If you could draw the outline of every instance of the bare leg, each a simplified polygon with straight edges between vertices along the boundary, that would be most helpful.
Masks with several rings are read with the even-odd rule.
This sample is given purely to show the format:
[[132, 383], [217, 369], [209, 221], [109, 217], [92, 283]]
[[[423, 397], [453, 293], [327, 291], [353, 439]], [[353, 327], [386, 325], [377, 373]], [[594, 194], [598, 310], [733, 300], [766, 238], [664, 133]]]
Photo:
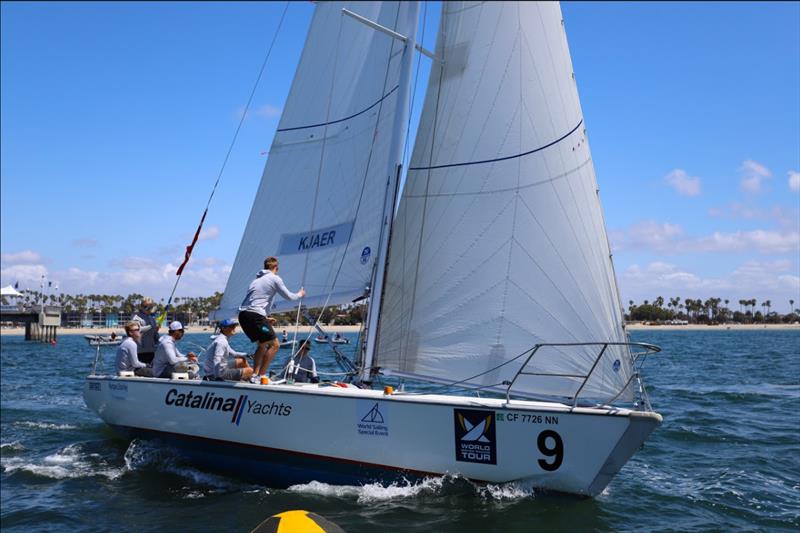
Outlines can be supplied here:
[[279, 349], [279, 342], [277, 338], [267, 343], [268, 349], [266, 355], [266, 360], [264, 364], [263, 371], [266, 372], [269, 368], [271, 364]]
[[254, 364], [253, 371], [254, 375], [260, 375], [268, 369], [268, 364], [266, 365], [264, 364], [271, 341], [262, 341], [264, 342], [259, 342], [258, 347], [254, 355]]

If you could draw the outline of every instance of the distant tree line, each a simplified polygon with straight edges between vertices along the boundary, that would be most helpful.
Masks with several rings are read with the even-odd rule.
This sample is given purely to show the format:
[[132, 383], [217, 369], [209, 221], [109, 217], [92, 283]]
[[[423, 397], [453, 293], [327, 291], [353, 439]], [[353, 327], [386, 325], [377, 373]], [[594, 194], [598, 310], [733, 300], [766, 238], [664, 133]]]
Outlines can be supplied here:
[[[782, 314], [772, 310], [773, 304], [771, 300], [741, 299], [736, 302], [720, 298], [696, 299], [676, 297], [666, 300], [660, 296], [651, 301], [645, 299], [640, 305], [631, 300], [624, 318], [628, 321], [668, 322], [675, 320], [684, 320], [690, 323], [709, 324], [734, 323], [790, 323], [800, 320], [800, 309], [794, 307], [795, 299], [788, 299], [790, 313]], [[60, 306], [65, 313], [131, 314], [137, 310], [144, 296], [135, 292], [127, 296], [94, 294], [47, 294], [34, 290], [22, 290], [23, 297], [17, 299], [17, 304], [23, 307], [41, 304]], [[366, 317], [366, 304], [308, 309], [308, 315], [324, 324], [354, 325], [362, 323]], [[219, 307], [223, 293], [216, 292], [210, 297], [175, 297], [169, 309], [170, 314], [192, 317], [196, 320], [206, 319], [211, 311]], [[294, 325], [297, 316], [296, 311], [271, 315], [284, 327]], [[157, 314], [163, 313], [166, 302], [162, 299], [157, 302]], [[308, 320], [301, 314], [299, 323], [307, 326]], [[6, 296], [2, 298], [2, 305], [10, 305]]]
[[794, 308], [795, 300], [791, 299], [787, 300], [790, 312], [782, 314], [772, 310], [773, 304], [771, 300], [763, 300], [759, 303], [757, 299], [741, 299], [731, 305], [731, 301], [727, 299], [715, 298], [709, 298], [705, 300], [675, 297], [667, 301], [660, 296], [651, 302], [645, 299], [641, 304], [636, 304], [633, 300], [629, 300], [628, 312], [625, 316], [626, 321], [646, 321], [660, 323], [664, 323], [675, 320], [684, 320], [690, 323], [707, 324], [740, 323], [744, 324], [761, 323], [790, 323], [800, 320], [800, 309]]
[[[23, 296], [16, 299], [17, 306], [24, 308], [42, 304], [62, 307], [62, 313], [77, 313], [81, 315], [93, 313], [100, 313], [104, 315], [119, 314], [130, 315], [138, 309], [145, 295], [134, 293], [126, 296], [97, 294], [83, 294], [71, 295], [62, 293], [54, 294], [47, 294], [34, 290], [21, 290]], [[222, 292], [216, 292], [210, 297], [175, 297], [170, 305], [169, 314], [173, 316], [192, 317], [192, 321], [206, 319], [211, 312], [219, 307], [223, 294]], [[320, 317], [320, 322], [327, 324], [353, 325], [361, 323], [366, 309], [365, 304], [356, 306], [319, 308], [312, 308], [307, 311], [312, 318]], [[296, 313], [272, 314], [281, 326], [294, 325]], [[157, 314], [163, 313], [166, 303], [163, 298], [156, 302]], [[1, 300], [2, 305], [9, 305], [11, 300], [4, 295]], [[307, 320], [301, 315], [300, 324], [306, 324]]]

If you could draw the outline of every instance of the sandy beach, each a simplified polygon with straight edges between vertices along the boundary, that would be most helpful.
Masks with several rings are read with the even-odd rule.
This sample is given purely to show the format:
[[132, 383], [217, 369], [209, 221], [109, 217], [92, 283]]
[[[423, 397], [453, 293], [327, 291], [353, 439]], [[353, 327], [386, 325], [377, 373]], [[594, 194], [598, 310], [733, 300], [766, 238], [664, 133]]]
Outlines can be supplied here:
[[[57, 331], [57, 335], [110, 335], [113, 331], [120, 335], [124, 334], [124, 329], [121, 325], [120, 327], [95, 328], [84, 328], [86, 327], [73, 328], [59, 327]], [[325, 331], [333, 333], [350, 333], [359, 332], [360, 325], [334, 325], [332, 326], [322, 326]], [[207, 326], [186, 326], [186, 333], [213, 333], [214, 328]], [[16, 327], [14, 328], [0, 328], [0, 335], [24, 335], [24, 327]], [[283, 327], [279, 326], [274, 328], [279, 335], [284, 328], [290, 336], [295, 331], [295, 327]], [[313, 328], [309, 326], [299, 326], [298, 333], [306, 334]], [[166, 332], [166, 326], [162, 326], [161, 331]]]
[[648, 325], [637, 323], [631, 323], [626, 326], [626, 330], [667, 330], [671, 331], [684, 330], [705, 330], [709, 331], [716, 330], [791, 330], [800, 330], [800, 324], [732, 324], [710, 325], [699, 324], [679, 325]]
[[[647, 325], [639, 323], [632, 323], [625, 326], [629, 331], [638, 330], [678, 331], [699, 330], [713, 331], [718, 330], [796, 330], [800, 331], [800, 324], [727, 324], [710, 326], [701, 324], [679, 325]], [[121, 327], [113, 328], [73, 328], [59, 327], [57, 335], [108, 335], [115, 331], [120, 336], [125, 330]], [[359, 331], [360, 325], [334, 325], [332, 326], [322, 326], [325, 330], [334, 333], [354, 333]], [[24, 327], [0, 328], [0, 335], [24, 335]], [[186, 333], [192, 333], [213, 332], [213, 328], [208, 326], [186, 326]], [[313, 328], [309, 326], [299, 326], [298, 333], [306, 334]], [[274, 328], [279, 333], [284, 329], [291, 335], [295, 327], [279, 327]], [[162, 331], [166, 332], [166, 327], [162, 327]]]

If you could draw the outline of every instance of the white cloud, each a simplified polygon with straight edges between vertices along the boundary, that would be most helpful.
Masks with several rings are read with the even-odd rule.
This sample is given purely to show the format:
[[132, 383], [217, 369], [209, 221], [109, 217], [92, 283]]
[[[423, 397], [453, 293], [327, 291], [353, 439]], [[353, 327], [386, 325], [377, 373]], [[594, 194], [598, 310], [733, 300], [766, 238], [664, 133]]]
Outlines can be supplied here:
[[47, 268], [40, 264], [34, 265], [19, 264], [0, 269], [0, 284], [4, 286], [10, 284], [14, 284], [18, 282], [20, 289], [39, 289], [43, 275], [49, 278]]
[[[248, 110], [248, 118], [255, 116], [266, 118], [272, 118], [280, 116], [282, 109], [278, 107], [269, 104], [265, 104], [255, 109], [252, 108]], [[235, 111], [234, 115], [237, 120], [240, 120], [245, 113], [245, 107], [241, 106]]]
[[131, 256], [117, 259], [113, 259], [108, 263], [113, 267], [129, 270], [145, 270], [158, 268], [158, 263], [154, 260], [142, 257]]
[[790, 209], [777, 204], [767, 209], [749, 206], [736, 202], [734, 202], [724, 207], [712, 207], [708, 209], [709, 216], [720, 218], [726, 218], [736, 220], [761, 220], [774, 222], [784, 229], [794, 229], [798, 227], [798, 221], [800, 221], [800, 209]]
[[[110, 261], [115, 270], [105, 272], [69, 268], [64, 270], [50, 271], [43, 265], [13, 265], [0, 270], [0, 284], [5, 285], [20, 282], [20, 288], [38, 289], [43, 275], [49, 280], [59, 284], [60, 291], [67, 294], [92, 293], [125, 295], [136, 292], [155, 297], [167, 297], [171, 291], [176, 278], [177, 265], [170, 262], [162, 263], [142, 257], [128, 257]], [[184, 271], [177, 292], [178, 296], [208, 296], [217, 291], [223, 291], [231, 270], [231, 266], [213, 257], [196, 261], [192, 260]]]
[[669, 173], [664, 177], [664, 181], [668, 184], [680, 194], [686, 196], [696, 196], [700, 194], [701, 186], [700, 178], [689, 176], [683, 169], [675, 169]]
[[743, 252], [752, 251], [766, 254], [783, 253], [800, 250], [800, 233], [796, 230], [787, 230], [783, 231], [767, 230], [740, 231], [731, 233], [715, 232], [709, 235], [697, 237], [687, 236], [680, 225], [646, 220], [633, 225], [623, 230], [610, 231], [609, 236], [615, 253], [628, 250], [645, 250], [670, 255], [693, 252]]
[[741, 188], [746, 192], [753, 193], [757, 193], [761, 191], [762, 183], [765, 179], [771, 177], [771, 172], [764, 166], [759, 163], [752, 160], [745, 160], [739, 170], [741, 175]]
[[788, 299], [800, 300], [800, 274], [788, 259], [763, 262], [749, 261], [718, 277], [704, 277], [699, 274], [673, 264], [658, 262], [651, 263], [643, 267], [636, 264], [629, 266], [620, 277], [620, 285], [624, 303], [631, 299], [638, 303], [645, 299], [652, 300], [659, 295], [667, 298], [676, 296], [705, 299], [709, 297], [718, 297], [731, 300], [730, 306], [734, 307], [733, 302], [746, 298], [771, 299], [773, 303], [773, 309], [782, 312], [788, 312]]
[[633, 249], [644, 249], [662, 251], [670, 250], [674, 247], [674, 243], [685, 237], [681, 225], [666, 223], [659, 223], [653, 220], [645, 220], [630, 226], [623, 230], [615, 230], [609, 231], [609, 237], [615, 252]]
[[36, 252], [28, 250], [12, 253], [4, 253], [0, 254], [0, 263], [7, 265], [31, 265], [43, 262], [41, 255]]
[[800, 192], [800, 172], [796, 171], [788, 171], [788, 185], [791, 191], [796, 192]]
[[220, 232], [218, 226], [211, 226], [201, 231], [198, 240], [202, 241], [205, 240], [214, 240], [219, 236]]
[[256, 109], [255, 114], [263, 117], [270, 118], [280, 116], [282, 109], [278, 107], [269, 104], [265, 104]]
[[77, 247], [86, 248], [90, 248], [97, 247], [98, 243], [98, 240], [87, 238], [89, 239], [76, 239], [72, 241], [72, 244]]
[[699, 238], [691, 242], [683, 243], [689, 251], [724, 252], [757, 251], [763, 253], [784, 253], [800, 249], [800, 232], [787, 232], [783, 233], [775, 231], [755, 230], [751, 231], [730, 233], [715, 232], [711, 235]]

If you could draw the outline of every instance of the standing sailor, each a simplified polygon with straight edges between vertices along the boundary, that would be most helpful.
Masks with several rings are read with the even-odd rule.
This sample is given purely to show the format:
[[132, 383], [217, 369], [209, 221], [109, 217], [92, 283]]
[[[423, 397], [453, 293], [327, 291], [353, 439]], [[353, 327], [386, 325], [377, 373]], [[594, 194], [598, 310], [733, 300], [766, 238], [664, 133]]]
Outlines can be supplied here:
[[258, 382], [261, 375], [266, 373], [279, 348], [279, 342], [272, 326], [277, 321], [268, 315], [272, 307], [275, 296], [278, 292], [286, 300], [297, 300], [305, 296], [305, 290], [301, 287], [297, 293], [293, 293], [287, 289], [283, 281], [277, 274], [279, 267], [278, 259], [271, 256], [264, 259], [264, 269], [258, 272], [255, 280], [251, 283], [240, 307], [239, 322], [243, 330], [251, 342], [258, 342], [258, 347], [254, 356], [254, 371], [251, 381]]
[[152, 364], [156, 349], [159, 343], [159, 326], [153, 314], [153, 310], [155, 303], [151, 298], [146, 297], [141, 301], [139, 309], [132, 318], [132, 321], [137, 322], [140, 327], [141, 338], [139, 342], [138, 356], [140, 361], [146, 364]]

